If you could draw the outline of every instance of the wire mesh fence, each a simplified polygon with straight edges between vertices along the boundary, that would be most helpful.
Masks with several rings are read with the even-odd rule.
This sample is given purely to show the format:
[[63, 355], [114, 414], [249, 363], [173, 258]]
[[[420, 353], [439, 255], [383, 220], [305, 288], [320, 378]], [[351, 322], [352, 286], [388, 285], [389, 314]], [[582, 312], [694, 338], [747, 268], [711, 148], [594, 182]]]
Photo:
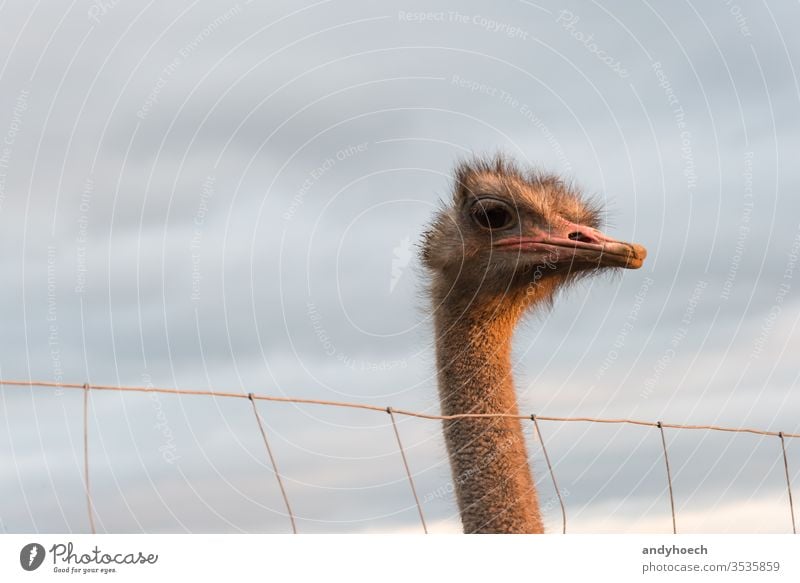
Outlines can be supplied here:
[[678, 534], [678, 527], [669, 454], [664, 430], [702, 430], [733, 433], [745, 433], [763, 436], [777, 437], [783, 462], [787, 500], [787, 510], [790, 515], [793, 534], [797, 534], [791, 479], [786, 447], [786, 439], [800, 438], [800, 434], [750, 428], [707, 425], [680, 424], [624, 418], [558, 417], [534, 414], [526, 415], [499, 413], [480, 414], [468, 413], [445, 416], [369, 404], [266, 395], [253, 393], [239, 393], [203, 390], [186, 390], [158, 387], [100, 385], [87, 383], [81, 384], [36, 381], [0, 380], [0, 387], [16, 387], [70, 389], [83, 391], [83, 478], [89, 527], [92, 533], [96, 533], [95, 519], [90, 482], [89, 404], [91, 391], [106, 391], [156, 393], [186, 396], [204, 396], [245, 399], [250, 401], [255, 420], [279, 489], [293, 533], [298, 533], [296, 518], [260, 413], [256, 401], [262, 401], [366, 410], [388, 414], [402, 462], [405, 475], [416, 505], [422, 530], [427, 535], [428, 529], [423, 510], [395, 416], [405, 416], [437, 421], [470, 418], [512, 418], [532, 422], [560, 506], [562, 523], [562, 533], [567, 533], [567, 512], [552, 463], [539, 425], [539, 421], [563, 423], [627, 424], [656, 428], [659, 432], [670, 504], [673, 533]]

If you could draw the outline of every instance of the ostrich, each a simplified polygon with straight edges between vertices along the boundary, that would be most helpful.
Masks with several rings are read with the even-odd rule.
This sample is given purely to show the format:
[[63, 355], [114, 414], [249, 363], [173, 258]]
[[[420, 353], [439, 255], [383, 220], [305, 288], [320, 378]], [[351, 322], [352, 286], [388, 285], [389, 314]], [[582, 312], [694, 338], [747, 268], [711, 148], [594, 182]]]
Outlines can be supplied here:
[[[439, 392], [442, 414], [518, 414], [511, 368], [511, 341], [515, 326], [525, 312], [539, 306], [550, 306], [557, 290], [583, 276], [614, 268], [641, 268], [647, 251], [641, 246], [614, 240], [599, 231], [600, 209], [583, 198], [575, 188], [556, 176], [524, 171], [512, 162], [500, 156], [493, 159], [474, 159], [460, 163], [456, 168], [452, 203], [440, 211], [423, 237], [421, 259], [429, 275], [429, 294], [433, 305]], [[471, 417], [443, 421], [443, 430], [464, 531], [468, 533], [543, 533], [543, 524], [528, 461], [520, 420], [509, 417]]]

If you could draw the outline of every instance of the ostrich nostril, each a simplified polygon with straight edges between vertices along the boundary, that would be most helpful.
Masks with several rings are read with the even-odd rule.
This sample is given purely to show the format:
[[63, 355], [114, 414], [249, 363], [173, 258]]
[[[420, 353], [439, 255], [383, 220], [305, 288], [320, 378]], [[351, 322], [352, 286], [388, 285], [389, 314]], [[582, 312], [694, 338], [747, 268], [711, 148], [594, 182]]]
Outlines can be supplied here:
[[571, 240], [579, 241], [584, 242], [592, 242], [593, 240], [592, 238], [578, 231], [576, 231], [569, 234], [568, 237]]

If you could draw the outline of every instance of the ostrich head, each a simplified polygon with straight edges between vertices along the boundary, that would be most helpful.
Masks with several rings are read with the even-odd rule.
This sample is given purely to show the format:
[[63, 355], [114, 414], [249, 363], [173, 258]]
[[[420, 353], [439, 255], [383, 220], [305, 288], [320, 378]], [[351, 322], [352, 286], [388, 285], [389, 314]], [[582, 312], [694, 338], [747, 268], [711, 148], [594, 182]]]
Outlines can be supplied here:
[[537, 301], [549, 301], [560, 286], [580, 276], [616, 268], [636, 269], [642, 266], [647, 251], [642, 246], [613, 239], [599, 231], [600, 209], [584, 198], [574, 187], [555, 176], [523, 171], [510, 161], [499, 157], [489, 160], [474, 159], [457, 165], [452, 203], [441, 211], [425, 235], [422, 251], [422, 261], [431, 272], [434, 298], [452, 300], [460, 298], [469, 304], [514, 306], [522, 309]]

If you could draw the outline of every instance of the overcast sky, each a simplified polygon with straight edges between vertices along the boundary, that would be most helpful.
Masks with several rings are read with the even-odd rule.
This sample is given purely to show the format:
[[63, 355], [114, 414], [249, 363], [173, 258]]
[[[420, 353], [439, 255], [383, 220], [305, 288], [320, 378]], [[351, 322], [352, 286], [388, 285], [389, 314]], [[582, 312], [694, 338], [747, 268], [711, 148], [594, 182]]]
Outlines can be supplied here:
[[[800, 40], [794, 30], [800, 7], [786, 3], [460, 2], [272, 1], [268, 3], [85, 1], [6, 1], [0, 7], [0, 264], [5, 281], [0, 290], [0, 378], [143, 385], [344, 400], [438, 413], [430, 320], [415, 248], [421, 232], [449, 188], [453, 161], [472, 153], [506, 152], [520, 161], [566, 175], [607, 204], [609, 234], [646, 245], [650, 254], [643, 270], [582, 283], [561, 298], [552, 313], [526, 321], [514, 340], [520, 409], [542, 415], [620, 417], [800, 432], [798, 379], [800, 255], [800, 117]], [[96, 392], [91, 398], [91, 473], [98, 530], [116, 532], [288, 532], [290, 526], [248, 401]], [[420, 531], [420, 525], [387, 415], [365, 411], [260, 403], [261, 411], [302, 532]], [[82, 481], [81, 392], [1, 388], [0, 529], [11, 532], [88, 530]], [[571, 531], [671, 531], [659, 432], [638, 426], [540, 423], [564, 495]], [[785, 532], [791, 529], [779, 439], [775, 437], [667, 430], [680, 531]], [[438, 422], [399, 418], [399, 426], [432, 532], [458, 531], [457, 513]], [[525, 427], [549, 530], [560, 530], [560, 514], [533, 429]], [[786, 440], [794, 484], [800, 484], [800, 442]]]

